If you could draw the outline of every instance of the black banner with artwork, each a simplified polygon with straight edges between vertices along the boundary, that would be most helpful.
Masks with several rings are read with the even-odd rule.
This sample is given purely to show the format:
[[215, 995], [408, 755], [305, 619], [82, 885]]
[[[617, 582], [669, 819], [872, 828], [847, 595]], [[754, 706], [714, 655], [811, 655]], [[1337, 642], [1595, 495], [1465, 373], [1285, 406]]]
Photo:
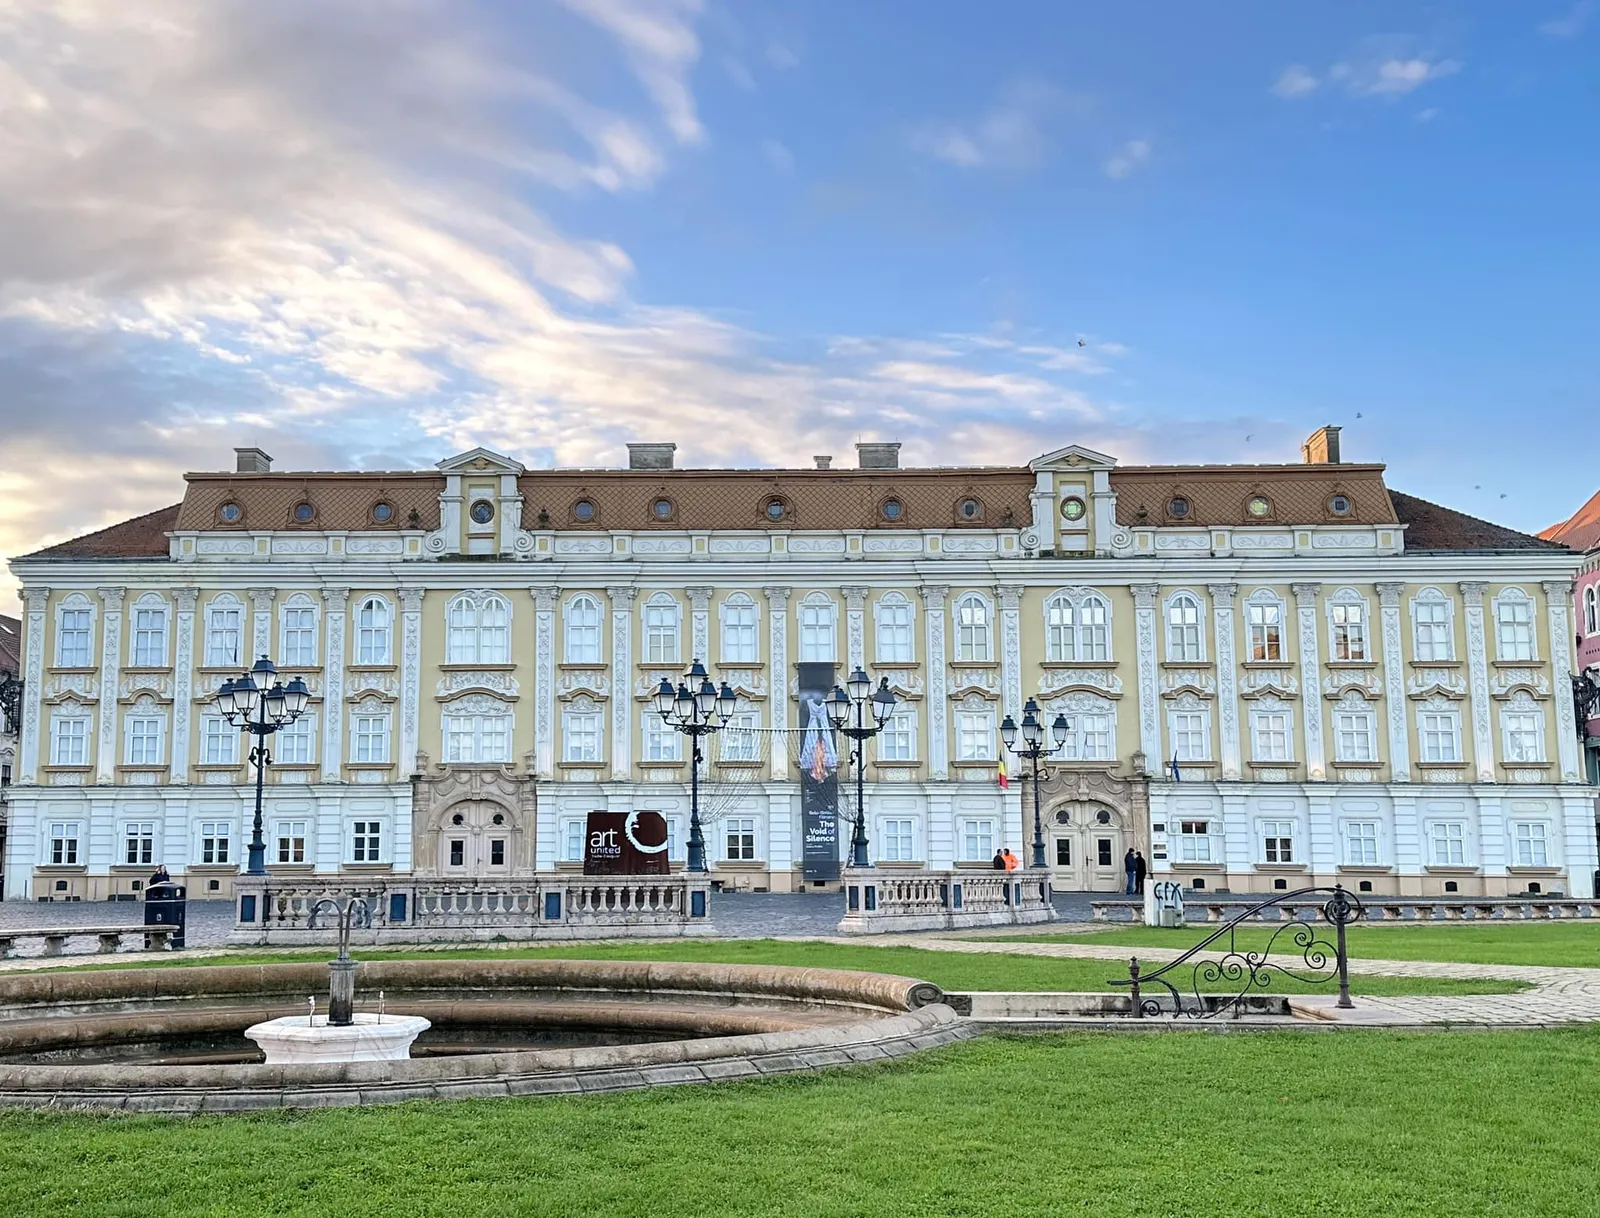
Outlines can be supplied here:
[[591, 811], [587, 818], [584, 860], [584, 875], [664, 875], [669, 873], [668, 846], [668, 825], [661, 813], [654, 811], [615, 812]]
[[826, 718], [826, 701], [835, 684], [835, 669], [833, 663], [805, 662], [797, 664], [800, 744], [797, 760], [800, 776], [803, 879], [806, 883], [836, 881], [840, 878], [840, 821], [838, 813], [838, 760], [836, 744]]

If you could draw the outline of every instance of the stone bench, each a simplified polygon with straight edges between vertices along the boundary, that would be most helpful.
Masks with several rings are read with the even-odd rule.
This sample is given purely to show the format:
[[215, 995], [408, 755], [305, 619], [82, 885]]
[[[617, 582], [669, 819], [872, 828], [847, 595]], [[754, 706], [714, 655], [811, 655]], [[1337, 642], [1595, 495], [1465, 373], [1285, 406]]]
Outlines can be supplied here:
[[0, 959], [11, 958], [18, 941], [42, 940], [44, 957], [64, 956], [67, 941], [72, 938], [94, 936], [98, 939], [97, 953], [113, 953], [119, 951], [125, 935], [143, 935], [150, 950], [169, 950], [171, 939], [177, 929], [172, 926], [86, 926], [0, 929]]
[[[1377, 898], [1351, 893], [1362, 900], [1368, 921], [1379, 922], [1600, 919], [1600, 899], [1519, 897], [1501, 898]], [[1143, 901], [1135, 897], [1091, 901], [1091, 915], [1094, 922], [1143, 923]], [[1239, 916], [1251, 902], [1207, 902], [1194, 900], [1192, 894], [1184, 903], [1190, 921], [1198, 921], [1203, 909], [1205, 922], [1219, 923]], [[1253, 921], [1313, 921], [1319, 919], [1322, 901], [1288, 903], [1253, 914]]]

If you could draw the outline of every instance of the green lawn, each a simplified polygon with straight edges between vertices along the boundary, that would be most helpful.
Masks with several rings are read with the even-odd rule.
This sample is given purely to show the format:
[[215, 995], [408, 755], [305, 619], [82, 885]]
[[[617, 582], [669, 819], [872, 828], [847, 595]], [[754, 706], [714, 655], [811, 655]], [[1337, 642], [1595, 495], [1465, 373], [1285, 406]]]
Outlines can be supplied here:
[[984, 1038], [894, 1064], [756, 1082], [587, 1098], [470, 1102], [248, 1117], [175, 1118], [0, 1114], [0, 1215], [43, 1215], [566, 1215], [999, 1216], [1340, 1215], [1474, 1218], [1594, 1214], [1600, 1029], [1521, 1033], [1282, 1033]]
[[[511, 957], [616, 960], [651, 960], [784, 965], [861, 970], [911, 976], [933, 982], [946, 990], [1105, 991], [1111, 978], [1125, 976], [1125, 968], [1110, 962], [1007, 955], [940, 952], [908, 947], [872, 947], [783, 940], [682, 940], [621, 945], [576, 945], [564, 947], [360, 950], [351, 953], [358, 959]], [[1352, 992], [1372, 996], [1403, 994], [1473, 994], [1514, 992], [1527, 987], [1515, 981], [1352, 977]], [[164, 957], [154, 966], [225, 963], [305, 962], [307, 954], [254, 951], [186, 961], [178, 956]], [[1275, 974], [1271, 990], [1282, 993], [1306, 993], [1309, 988]], [[1308, 987], [1314, 992], [1333, 992], [1331, 985]], [[100, 967], [139, 967], [132, 964]]]
[[[1600, 967], [1600, 922], [1539, 922], [1533, 923], [1438, 924], [1373, 926], [1356, 925], [1348, 930], [1348, 946], [1353, 958]], [[1022, 941], [1099, 943], [1134, 947], [1188, 947], [1216, 927], [1200, 926], [1168, 930], [1130, 925], [1110, 931], [1021, 936]], [[1271, 925], [1240, 928], [1235, 941], [1242, 950], [1259, 950], [1272, 934]], [[1333, 929], [1321, 923], [1318, 936], [1332, 942]], [[1288, 930], [1278, 944], [1291, 951]]]

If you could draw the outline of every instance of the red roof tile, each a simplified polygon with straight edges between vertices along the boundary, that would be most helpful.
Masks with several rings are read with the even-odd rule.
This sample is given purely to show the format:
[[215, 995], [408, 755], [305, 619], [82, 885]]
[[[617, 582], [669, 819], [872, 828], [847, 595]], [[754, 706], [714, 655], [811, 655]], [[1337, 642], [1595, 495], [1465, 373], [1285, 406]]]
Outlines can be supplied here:
[[1573, 516], [1540, 532], [1538, 536], [1543, 539], [1565, 545], [1575, 550], [1586, 552], [1600, 547], [1600, 492], [1596, 492]]
[[169, 555], [167, 532], [175, 527], [181, 505], [172, 505], [20, 557], [28, 559], [135, 559], [164, 558]]
[[1391, 489], [1389, 495], [1400, 521], [1407, 526], [1404, 543], [1406, 551], [1531, 550], [1563, 550], [1564, 546], [1504, 527]]

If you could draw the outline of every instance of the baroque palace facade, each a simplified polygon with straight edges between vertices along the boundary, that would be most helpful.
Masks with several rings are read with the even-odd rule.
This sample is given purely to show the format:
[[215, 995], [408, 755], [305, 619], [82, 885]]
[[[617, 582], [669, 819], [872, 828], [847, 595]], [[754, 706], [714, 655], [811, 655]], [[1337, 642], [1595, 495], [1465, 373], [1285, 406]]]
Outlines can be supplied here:
[[478, 449], [421, 472], [273, 473], [266, 453], [241, 449], [236, 472], [189, 474], [183, 503], [12, 561], [22, 583], [25, 685], [5, 863], [8, 899], [130, 896], [161, 862], [198, 897], [228, 897], [248, 840], [254, 793], [246, 742], [213, 708], [215, 689], [263, 653], [311, 687], [311, 710], [272, 742], [265, 815], [268, 869], [279, 874], [506, 876], [577, 866], [589, 811], [661, 810], [681, 863], [689, 811], [686, 744], [651, 709], [654, 688], [698, 658], [740, 695], [733, 726], [705, 746], [718, 779], [706, 831], [712, 870], [727, 886], [781, 891], [803, 887], [796, 665], [829, 663], [887, 678], [900, 701], [887, 731], [868, 746], [868, 827], [876, 866], [984, 866], [998, 845], [1028, 857], [1032, 795], [1014, 759], [1008, 788], [998, 782], [999, 722], [1031, 697], [1070, 731], [1042, 786], [1048, 859], [1058, 889], [1117, 890], [1128, 848], [1193, 888], [1269, 891], [1323, 881], [1393, 895], [1592, 894], [1596, 864], [1595, 789], [1584, 784], [1570, 696], [1572, 551], [1388, 490], [1380, 466], [1339, 462], [1337, 428], [1312, 435], [1302, 465], [1133, 467], [1075, 446], [1015, 468], [897, 469], [897, 445], [859, 445], [859, 469], [676, 470], [671, 445], [631, 445], [629, 470], [534, 470]]

